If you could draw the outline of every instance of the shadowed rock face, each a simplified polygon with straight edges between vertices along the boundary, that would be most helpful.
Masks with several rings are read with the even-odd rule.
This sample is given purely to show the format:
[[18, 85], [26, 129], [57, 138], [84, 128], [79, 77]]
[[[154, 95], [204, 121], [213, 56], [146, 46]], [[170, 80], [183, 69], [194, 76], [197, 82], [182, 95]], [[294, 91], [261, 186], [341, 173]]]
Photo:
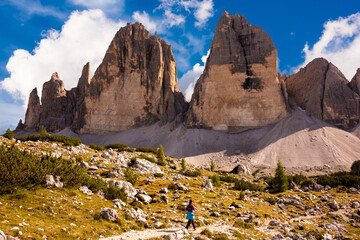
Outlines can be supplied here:
[[25, 121], [24, 126], [25, 124], [25, 129], [30, 129], [39, 130], [40, 118], [41, 110], [41, 106], [39, 97], [37, 93], [37, 89], [35, 87], [30, 94], [28, 103], [28, 107], [26, 112]]
[[228, 130], [246, 127], [261, 126], [278, 121], [288, 115], [286, 108], [285, 97], [283, 96], [277, 75], [277, 51], [271, 38], [265, 31], [256, 26], [252, 26], [247, 22], [244, 16], [237, 15], [231, 16], [226, 12], [224, 12], [218, 23], [213, 41], [211, 47], [211, 51], [207, 61], [205, 71], [196, 84], [187, 116], [187, 125], [190, 127], [200, 127], [211, 128], [221, 130]]
[[111, 43], [101, 64], [95, 73], [84, 99], [84, 103], [82, 107], [84, 111], [83, 124], [76, 123], [78, 130], [82, 133], [98, 133], [123, 130], [137, 127], [153, 123], [158, 121], [165, 122], [170, 122], [174, 120], [176, 116], [186, 111], [187, 105], [178, 85], [176, 65], [171, 47], [164, 41], [156, 36], [151, 36], [141, 23], [134, 24], [129, 24], [118, 31]]
[[358, 68], [356, 73], [349, 84], [349, 87], [353, 89], [353, 91], [355, 91], [359, 96], [360, 94], [360, 68]]
[[322, 58], [317, 58], [308, 64], [305, 68], [301, 68], [299, 72], [290, 76], [286, 79], [286, 83], [289, 97], [295, 101], [297, 105], [306, 111], [309, 115], [325, 121], [338, 127], [346, 129], [354, 127], [359, 121], [359, 95], [350, 88], [348, 87], [349, 83], [339, 69], [334, 66], [333, 64]]
[[44, 83], [43, 86], [41, 102], [42, 102], [42, 109], [40, 119], [40, 126], [51, 132], [55, 132], [63, 129], [71, 125], [73, 121], [74, 102], [74, 98], [72, 92], [64, 90], [64, 84], [56, 72], [52, 76], [50, 81]]

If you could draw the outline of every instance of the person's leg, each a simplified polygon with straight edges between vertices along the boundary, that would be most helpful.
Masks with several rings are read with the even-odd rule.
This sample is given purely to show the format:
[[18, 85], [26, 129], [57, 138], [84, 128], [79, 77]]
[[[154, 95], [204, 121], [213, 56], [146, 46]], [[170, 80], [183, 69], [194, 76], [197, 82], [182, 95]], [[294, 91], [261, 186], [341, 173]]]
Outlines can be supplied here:
[[196, 229], [193, 218], [191, 221], [191, 222], [194, 229], [195, 230]]
[[187, 224], [185, 228], [188, 229], [188, 227], [189, 227], [191, 223], [191, 219], [189, 219]]

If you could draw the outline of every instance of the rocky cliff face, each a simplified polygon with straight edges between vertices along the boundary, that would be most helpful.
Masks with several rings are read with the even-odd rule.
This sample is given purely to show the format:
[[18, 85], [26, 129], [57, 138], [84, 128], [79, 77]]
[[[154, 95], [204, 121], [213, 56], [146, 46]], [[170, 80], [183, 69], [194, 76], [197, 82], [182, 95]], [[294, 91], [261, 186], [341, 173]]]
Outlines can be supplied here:
[[279, 120], [287, 116], [286, 103], [285, 98], [282, 93], [276, 70], [277, 66], [277, 51], [271, 38], [265, 31], [256, 26], [251, 26], [246, 20], [244, 16], [237, 15], [231, 16], [226, 12], [224, 12], [218, 23], [213, 41], [211, 47], [211, 51], [206, 63], [206, 67], [204, 72], [196, 84], [187, 116], [187, 125], [190, 127], [199, 127], [210, 128], [220, 130], [230, 130], [245, 127], [262, 126]]
[[356, 73], [349, 84], [349, 87], [359, 95], [360, 95], [360, 68], [358, 68]]
[[25, 121], [24, 125], [25, 129], [30, 129], [39, 130], [40, 120], [41, 110], [41, 106], [39, 97], [37, 93], [37, 88], [33, 89], [29, 96], [28, 107], [26, 112]]
[[341, 128], [348, 129], [354, 127], [359, 121], [359, 95], [348, 87], [348, 82], [344, 76], [333, 64], [322, 58], [317, 58], [308, 64], [305, 68], [301, 68], [299, 72], [290, 76], [286, 79], [286, 83], [289, 97], [295, 101], [297, 105], [306, 111], [309, 115], [325, 121]]
[[176, 116], [186, 111], [187, 106], [183, 95], [180, 91], [178, 86], [176, 65], [171, 47], [162, 39], [156, 36], [151, 36], [141, 23], [129, 24], [119, 30], [112, 41], [100, 66], [96, 71], [84, 100], [84, 110], [83, 126], [78, 129], [81, 133], [98, 133], [124, 130], [149, 124], [159, 121], [164, 122], [169, 122], [174, 120]]
[[69, 127], [78, 132], [85, 133], [99, 133], [113, 131], [119, 131], [150, 124], [157, 122], [166, 123], [176, 120], [182, 120], [182, 116], [186, 111], [188, 106], [183, 95], [180, 91], [178, 85], [176, 65], [171, 47], [162, 39], [156, 36], [151, 36], [141, 23], [134, 23], [120, 29], [112, 41], [101, 64], [96, 71], [92, 80], [90, 76], [90, 63], [85, 64], [77, 86], [69, 91], [65, 91], [63, 82], [55, 72], [49, 81], [44, 83], [42, 92], [41, 105], [35, 89], [30, 95], [28, 111], [26, 117], [25, 128], [38, 130], [43, 127], [52, 133]]
[[49, 81], [44, 83], [43, 87], [41, 100], [42, 104], [41, 106], [42, 108], [40, 119], [40, 126], [51, 132], [55, 132], [63, 129], [71, 125], [73, 121], [73, 112], [75, 106], [73, 92], [64, 90], [64, 83], [59, 77], [57, 73], [54, 73]]

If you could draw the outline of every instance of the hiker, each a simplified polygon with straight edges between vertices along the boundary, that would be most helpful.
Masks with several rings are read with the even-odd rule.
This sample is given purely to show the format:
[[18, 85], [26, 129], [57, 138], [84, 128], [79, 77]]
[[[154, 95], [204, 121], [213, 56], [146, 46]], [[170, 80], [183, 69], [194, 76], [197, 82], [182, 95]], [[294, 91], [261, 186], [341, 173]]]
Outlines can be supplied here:
[[188, 222], [185, 228], [186, 228], [187, 230], [191, 223], [194, 229], [195, 231], [196, 229], [194, 222], [194, 216], [195, 208], [193, 204], [192, 205], [192, 200], [189, 200], [189, 203], [185, 210], [187, 211], [186, 219], [188, 219]]

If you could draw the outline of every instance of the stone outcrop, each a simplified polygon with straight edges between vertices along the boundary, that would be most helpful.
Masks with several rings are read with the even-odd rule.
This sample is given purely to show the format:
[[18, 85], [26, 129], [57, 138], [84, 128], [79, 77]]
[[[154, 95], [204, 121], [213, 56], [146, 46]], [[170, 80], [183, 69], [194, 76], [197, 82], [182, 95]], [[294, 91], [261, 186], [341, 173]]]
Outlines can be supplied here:
[[26, 112], [25, 121], [25, 129], [30, 129], [39, 130], [40, 120], [41, 110], [41, 106], [39, 97], [37, 93], [37, 89], [35, 87], [30, 94], [28, 103], [28, 107]]
[[154, 123], [159, 121], [164, 123], [173, 121], [179, 115], [186, 111], [187, 105], [178, 85], [176, 65], [171, 47], [163, 40], [155, 35], [151, 36], [141, 23], [129, 24], [118, 31], [111, 43], [101, 64], [96, 71], [84, 99], [84, 105], [83, 124], [75, 123], [80, 133], [98, 133], [124, 130]]
[[261, 126], [275, 122], [283, 118], [288, 115], [286, 108], [286, 101], [281, 91], [281, 87], [277, 75], [277, 50], [270, 36], [263, 30], [256, 26], [252, 26], [247, 22], [245, 17], [236, 14], [231, 17], [225, 10], [218, 23], [213, 41], [212, 42], [210, 55], [207, 60], [205, 70], [197, 82], [194, 91], [187, 116], [187, 126], [192, 127], [197, 127], [210, 128], [218, 130], [234, 130], [245, 127]]
[[72, 91], [66, 91], [64, 88], [64, 83], [59, 77], [57, 73], [54, 73], [49, 81], [44, 83], [43, 86], [41, 101], [42, 105], [41, 106], [42, 108], [40, 120], [40, 125], [50, 132], [54, 132], [59, 131], [71, 125], [73, 121], [73, 117], [74, 105], [73, 95]]
[[286, 80], [286, 85], [289, 97], [294, 100], [297, 105], [306, 111], [309, 115], [325, 121], [338, 127], [346, 129], [354, 127], [359, 121], [359, 95], [350, 88], [348, 86], [348, 82], [342, 73], [333, 64], [322, 58], [316, 58], [305, 67], [300, 69], [299, 72], [290, 76]]

